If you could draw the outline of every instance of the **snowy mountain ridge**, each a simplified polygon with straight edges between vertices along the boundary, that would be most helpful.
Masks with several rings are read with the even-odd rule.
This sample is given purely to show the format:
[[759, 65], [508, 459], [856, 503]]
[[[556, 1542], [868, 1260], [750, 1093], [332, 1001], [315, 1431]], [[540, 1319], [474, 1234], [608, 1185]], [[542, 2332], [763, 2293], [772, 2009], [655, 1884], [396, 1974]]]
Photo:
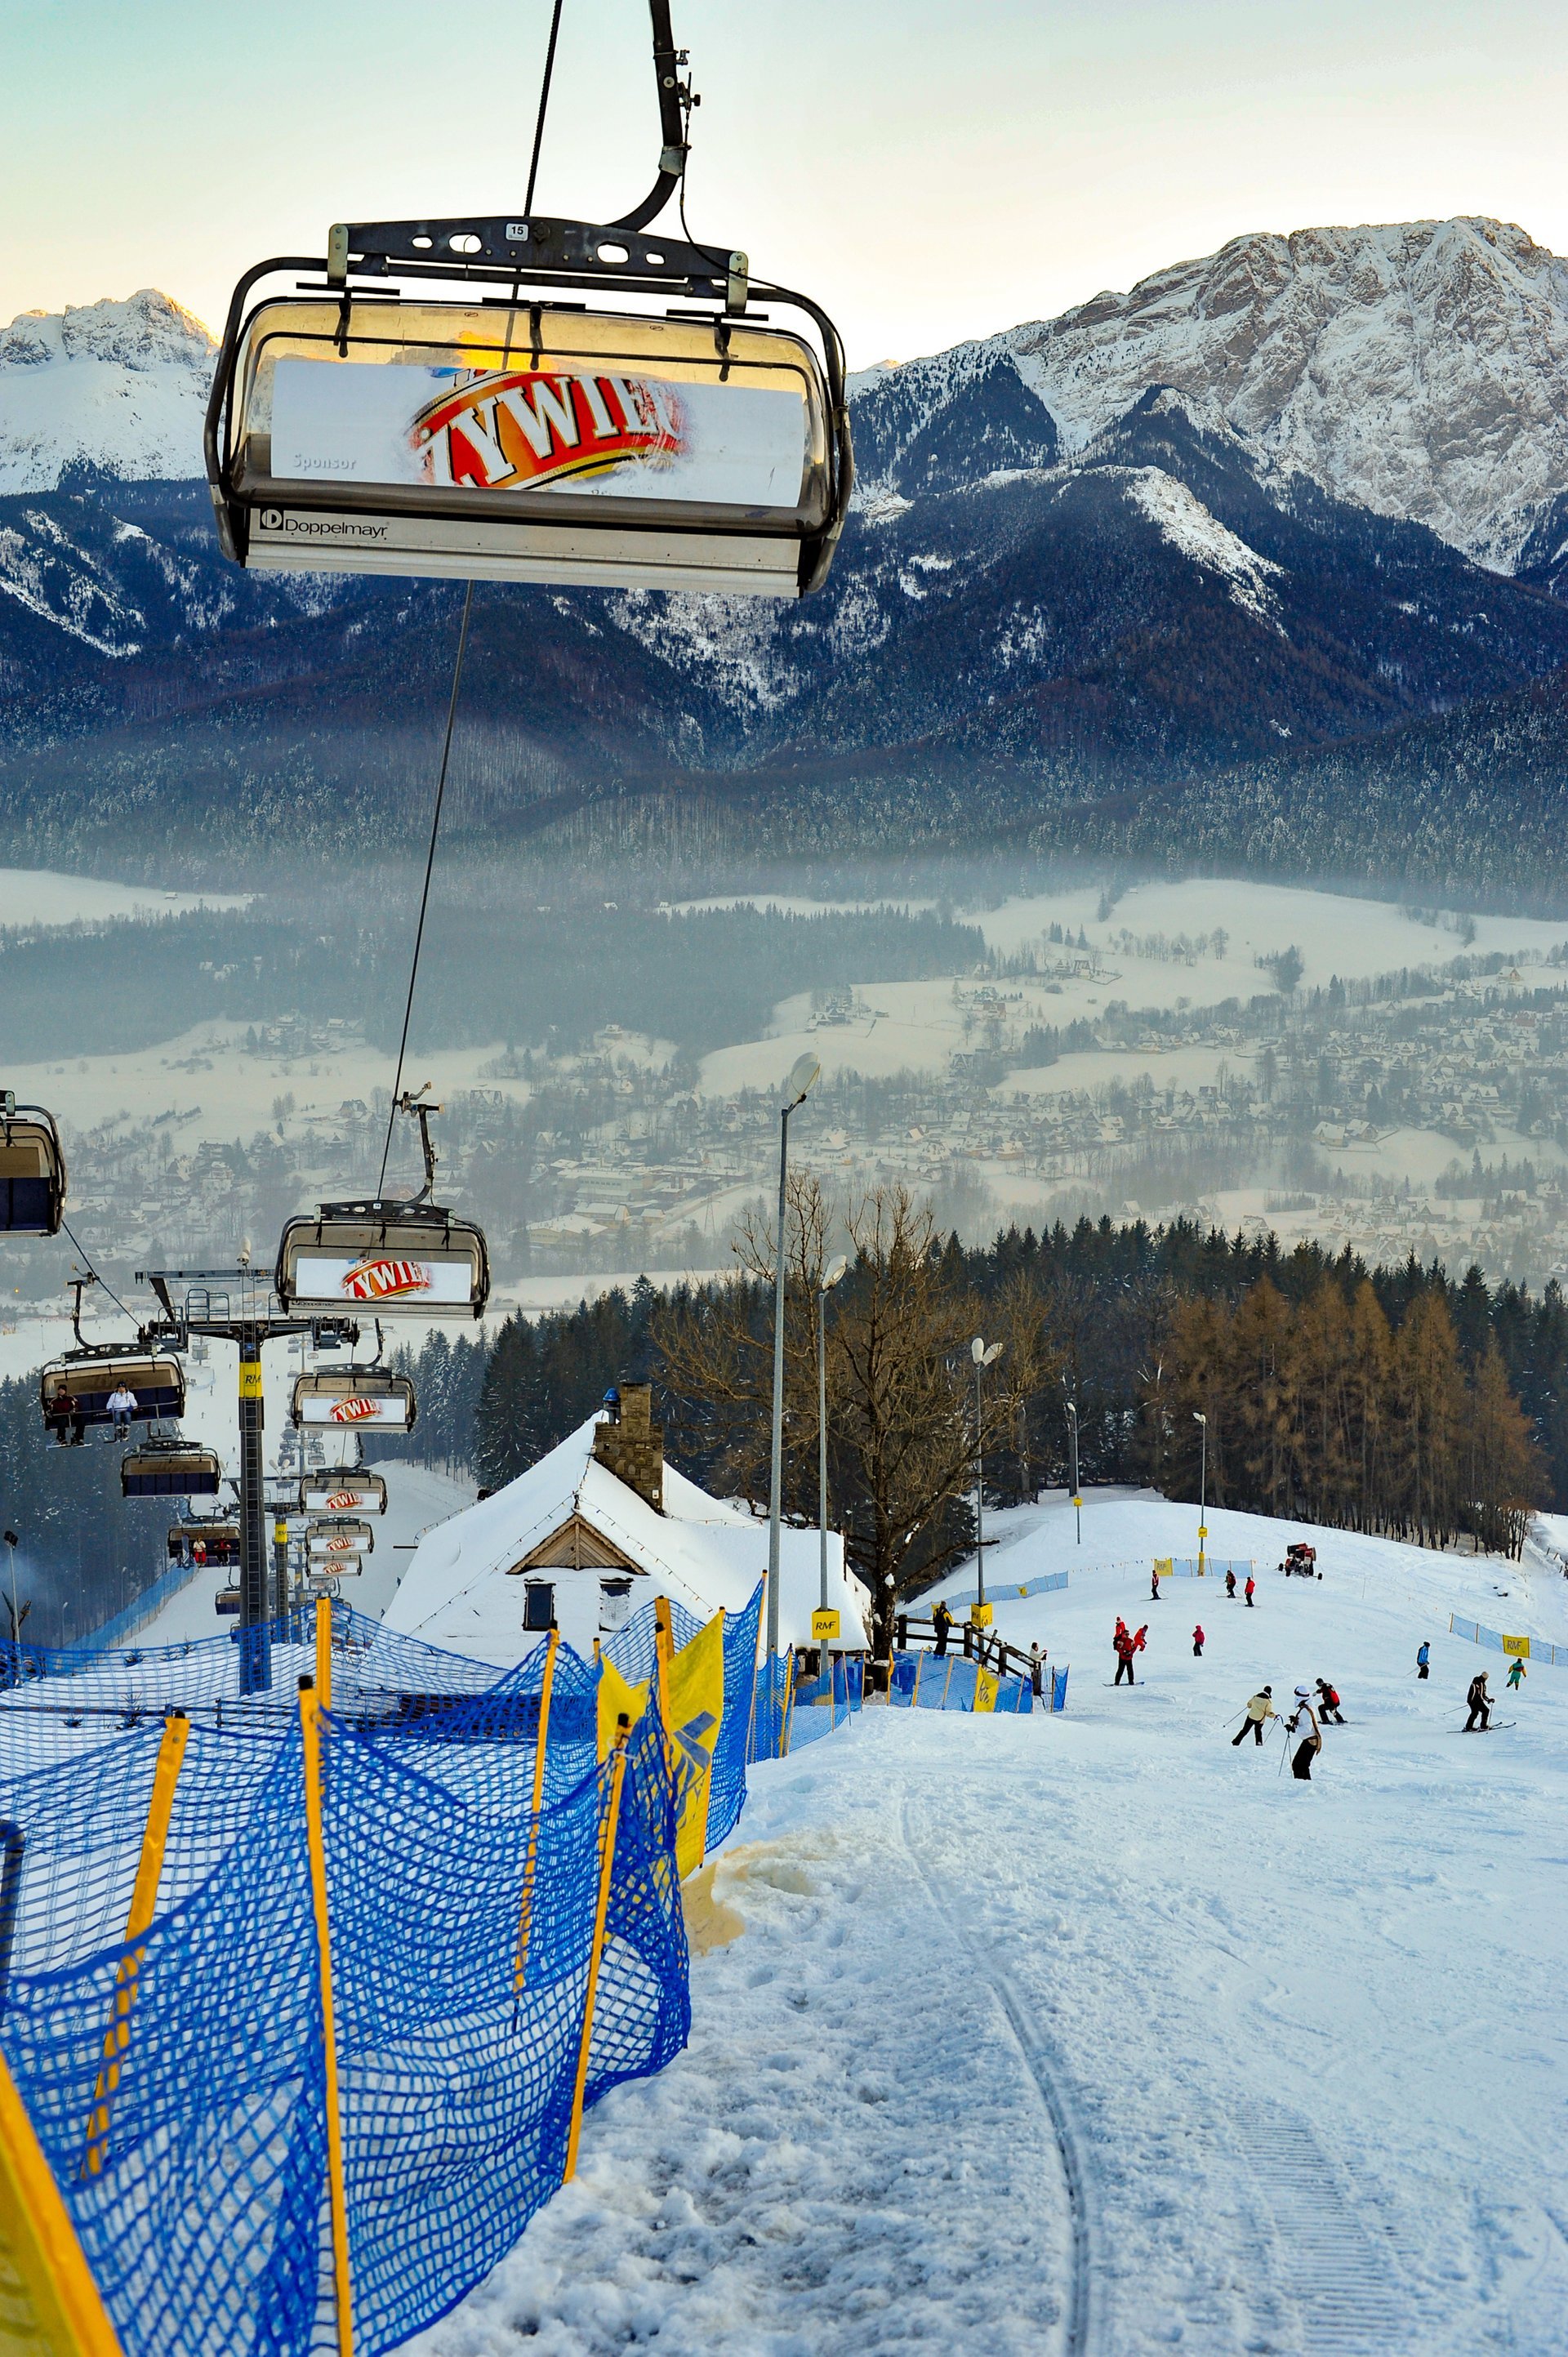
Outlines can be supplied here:
[[202, 423], [216, 346], [201, 323], [164, 294], [145, 288], [124, 301], [103, 300], [55, 314], [26, 312], [0, 332], [0, 494], [53, 490], [70, 468], [85, 465], [127, 480], [187, 479], [199, 472]]
[[862, 371], [852, 381], [857, 413], [881, 412], [886, 426], [866, 438], [862, 501], [910, 493], [907, 457], [938, 420], [1007, 373], [1046, 414], [1036, 428], [1042, 444], [1074, 460], [1142, 396], [1162, 386], [1176, 391], [1205, 431], [1236, 437], [1280, 496], [1292, 476], [1306, 476], [1332, 497], [1426, 526], [1488, 567], [1511, 572], [1543, 508], [1568, 489], [1568, 265], [1513, 224], [1468, 216], [1447, 221], [1242, 235], [1208, 257], [1167, 266], [1124, 293], [1104, 293], [1061, 315], [918, 361]]

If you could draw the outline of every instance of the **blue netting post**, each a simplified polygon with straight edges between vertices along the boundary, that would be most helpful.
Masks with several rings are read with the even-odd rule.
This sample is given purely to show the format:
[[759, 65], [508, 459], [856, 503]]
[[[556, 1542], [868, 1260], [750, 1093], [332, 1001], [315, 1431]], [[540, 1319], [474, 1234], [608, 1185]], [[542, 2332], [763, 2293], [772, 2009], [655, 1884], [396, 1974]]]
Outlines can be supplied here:
[[83, 2179], [101, 2175], [107, 2151], [111, 2104], [120, 2081], [123, 2059], [130, 2041], [130, 2018], [136, 1998], [143, 1951], [131, 1944], [143, 1937], [154, 1917], [175, 1796], [190, 1725], [183, 1712], [173, 1711], [166, 1720], [156, 1763], [124, 1936], [128, 1951], [118, 1969], [113, 2006], [96, 2083], [81, 2169]]
[[569, 2182], [575, 2173], [600, 1964], [605, 1943], [630, 1719], [623, 1713], [618, 1717], [615, 1747], [610, 1759], [610, 1780], [602, 1839], [597, 1899], [575, 2085], [569, 2137], [563, 2182]]
[[337, 2350], [339, 2357], [352, 2357], [353, 2335], [346, 2191], [322, 1807], [319, 1699], [310, 1678], [300, 1677], [299, 1695], [307, 1842], [317, 1939], [324, 2071], [327, 2150]]
[[548, 1633], [541, 1685], [531, 1807], [532, 1811], [520, 1914], [517, 1953], [514, 1972], [514, 2029], [517, 2005], [524, 1990], [539, 1832], [539, 1820], [543, 1803], [549, 1719], [559, 1633], [553, 1623]]

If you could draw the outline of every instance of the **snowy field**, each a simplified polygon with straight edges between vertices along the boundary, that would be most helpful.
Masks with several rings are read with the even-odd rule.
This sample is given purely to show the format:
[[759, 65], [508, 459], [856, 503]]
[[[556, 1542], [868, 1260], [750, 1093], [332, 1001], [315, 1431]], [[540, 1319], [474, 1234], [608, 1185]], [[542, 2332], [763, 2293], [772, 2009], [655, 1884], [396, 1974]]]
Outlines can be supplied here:
[[122, 884], [63, 873], [0, 866], [0, 929], [26, 927], [28, 931], [121, 918], [146, 919], [184, 913], [200, 907], [221, 910], [248, 906], [253, 896], [177, 892], [143, 884]]
[[[1194, 1512], [1124, 1493], [1089, 1493], [1080, 1550], [1064, 1501], [997, 1520], [993, 1583], [1069, 1566], [1069, 1590], [996, 1609], [998, 1624], [1073, 1663], [1067, 1714], [1020, 1720], [866, 1711], [854, 1729], [759, 1771], [714, 1885], [745, 1932], [694, 1959], [693, 2044], [659, 2080], [619, 2091], [588, 2117], [580, 2177], [539, 2216], [487, 2285], [413, 2345], [425, 2357], [602, 2357], [631, 2348], [751, 2357], [935, 2350], [1143, 2357], [1144, 2352], [1557, 2352], [1568, 2338], [1568, 2053], [1561, 2021], [1568, 1674], [1539, 1663], [1490, 1736], [1457, 1734], [1467, 1678], [1507, 1663], [1446, 1635], [1450, 1609], [1505, 1629], [1568, 1637], [1568, 1587], [1557, 1574], [1322, 1533], [1322, 1583], [1286, 1582], [1273, 1568], [1295, 1527], [1210, 1512], [1213, 1547], [1260, 1561], [1258, 1607], [1227, 1603], [1217, 1581], [1177, 1580], [1149, 1602], [1147, 1558], [1193, 1545]], [[1330, 1729], [1311, 1785], [1281, 1774], [1281, 1738], [1232, 1749], [1229, 1723], [1264, 1680], [1279, 1700], [1321, 1674], [1340, 1688], [1348, 1726]], [[1109, 1687], [1115, 1613], [1153, 1623], [1135, 1692]], [[1420, 1639], [1433, 1642], [1432, 1683], [1412, 1675]]]

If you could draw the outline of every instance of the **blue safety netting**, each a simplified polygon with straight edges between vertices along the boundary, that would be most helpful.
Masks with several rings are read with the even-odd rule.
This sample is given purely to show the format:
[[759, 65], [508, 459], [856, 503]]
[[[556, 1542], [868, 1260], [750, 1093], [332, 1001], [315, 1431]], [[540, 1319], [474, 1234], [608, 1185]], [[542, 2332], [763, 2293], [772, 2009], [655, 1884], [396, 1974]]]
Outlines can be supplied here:
[[[653, 1678], [657, 1664], [655, 1605], [650, 1601], [639, 1609], [627, 1622], [601, 1643], [601, 1651], [628, 1684], [635, 1686]], [[703, 1624], [676, 1599], [669, 1599], [672, 1651], [679, 1652], [700, 1631]]]
[[[745, 1608], [738, 1613], [726, 1613], [724, 1627], [724, 1706], [720, 1731], [714, 1746], [708, 1812], [708, 1844], [711, 1848], [734, 1828], [745, 1805], [749, 1712], [764, 1589], [760, 1580]], [[657, 1665], [654, 1606], [649, 1602], [605, 1641], [601, 1651], [630, 1685], [653, 1680]], [[671, 1601], [672, 1651], [679, 1652], [701, 1632], [703, 1625], [677, 1601]]]
[[[893, 1707], [973, 1712], [981, 1664], [956, 1652], [941, 1656], [922, 1650], [895, 1652], [890, 1674], [888, 1701]], [[998, 1714], [1029, 1715], [1035, 1701], [1031, 1676], [1011, 1674], [997, 1679], [993, 1711]]]
[[846, 1725], [862, 1706], [863, 1665], [861, 1656], [832, 1656], [831, 1673], [796, 1685], [786, 1724], [786, 1749], [789, 1753]]
[[[8, 1801], [38, 1835], [24, 1870], [25, 1967], [13, 1970], [0, 2022], [3, 2045], [129, 2357], [204, 2357], [214, 2350], [295, 2357], [335, 2341], [326, 2201], [326, 2104], [318, 1974], [298, 1728], [251, 1735], [192, 1727], [178, 1785], [156, 1918], [134, 1947], [92, 1943], [99, 1918], [121, 1907], [120, 1862], [145, 1807], [158, 1735], [134, 1729], [102, 1748], [79, 1804], [62, 1790], [60, 1768], [13, 1782]], [[534, 1745], [515, 1729], [434, 1743], [429, 1731], [324, 1718], [322, 1789], [356, 2342], [368, 2354], [391, 2348], [456, 2302], [494, 2264], [561, 2179], [576, 2072], [612, 1767], [597, 1764], [535, 1816], [532, 1809]], [[687, 1960], [673, 1858], [673, 1800], [656, 1709], [640, 1721], [628, 1751], [585, 2097], [666, 2063], [688, 2035]], [[116, 2085], [101, 2084], [104, 2036], [118, 2004], [127, 2032]], [[65, 1896], [70, 1857], [98, 1894], [96, 1910]], [[228, 1817], [220, 1854], [190, 1889], [214, 1830], [221, 1795]], [[27, 1886], [36, 1860], [54, 1861], [34, 1898]]]

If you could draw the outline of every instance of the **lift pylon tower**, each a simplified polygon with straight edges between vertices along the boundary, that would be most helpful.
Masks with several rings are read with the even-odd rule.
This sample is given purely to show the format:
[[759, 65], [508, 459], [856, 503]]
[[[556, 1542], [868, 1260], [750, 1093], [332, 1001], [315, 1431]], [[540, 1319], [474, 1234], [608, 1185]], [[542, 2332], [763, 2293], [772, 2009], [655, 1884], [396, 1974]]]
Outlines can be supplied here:
[[[171, 1270], [137, 1272], [137, 1282], [149, 1284], [166, 1313], [163, 1320], [145, 1329], [147, 1339], [164, 1340], [180, 1351], [197, 1336], [236, 1342], [240, 1352], [238, 1394], [239, 1465], [241, 1692], [250, 1694], [270, 1690], [273, 1612], [269, 1608], [267, 1501], [263, 1453], [264, 1414], [261, 1350], [265, 1342], [282, 1336], [314, 1335], [317, 1325], [328, 1324], [350, 1345], [359, 1340], [359, 1329], [340, 1318], [293, 1318], [281, 1310], [267, 1272], [243, 1267], [231, 1270]], [[279, 1609], [285, 1606], [284, 1577], [277, 1577]]]

